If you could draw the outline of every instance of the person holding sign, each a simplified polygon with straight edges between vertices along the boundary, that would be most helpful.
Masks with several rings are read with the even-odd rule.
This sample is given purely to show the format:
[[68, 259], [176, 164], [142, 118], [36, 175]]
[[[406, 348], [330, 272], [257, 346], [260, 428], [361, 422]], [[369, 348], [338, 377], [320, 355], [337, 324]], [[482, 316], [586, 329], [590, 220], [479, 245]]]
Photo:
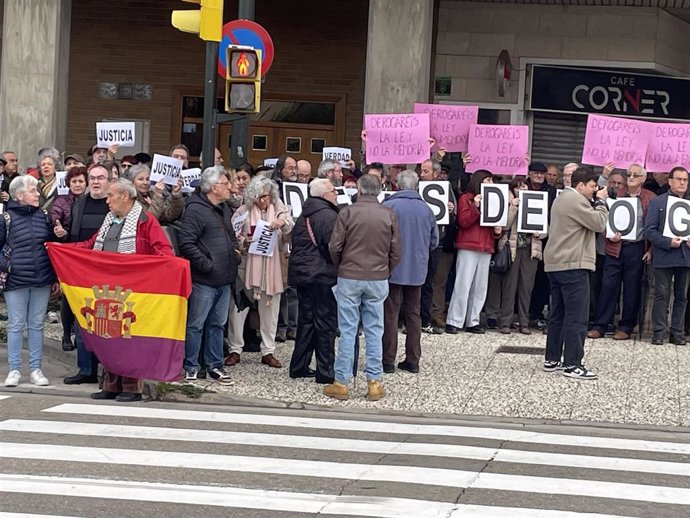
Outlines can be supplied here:
[[[286, 287], [286, 281], [283, 277], [282, 266], [286, 236], [293, 230], [294, 223], [289, 210], [278, 196], [278, 185], [270, 179], [258, 176], [253, 178], [246, 190], [244, 203], [233, 216], [233, 225], [236, 225], [238, 239], [243, 253], [240, 275], [244, 272], [244, 281], [246, 288], [252, 291], [253, 296], [257, 303], [260, 322], [261, 346], [261, 363], [273, 368], [281, 368], [282, 364], [274, 355], [276, 348], [276, 335], [281, 296]], [[239, 363], [244, 344], [242, 332], [249, 308], [239, 311], [232, 311], [230, 325], [228, 329], [230, 352], [225, 364], [231, 366]], [[257, 227], [261, 221], [271, 231], [277, 234], [274, 253], [270, 255], [252, 253], [251, 244], [261, 238], [256, 232]]]
[[501, 238], [506, 240], [506, 245], [510, 247], [512, 261], [507, 277], [504, 281], [499, 320], [500, 333], [505, 334], [510, 334], [513, 321], [515, 304], [517, 294], [518, 319], [519, 329], [522, 334], [531, 334], [529, 327], [529, 306], [538, 265], [542, 258], [542, 240], [545, 236], [538, 233], [533, 234], [517, 233], [518, 223], [519, 191], [528, 189], [524, 177], [515, 176], [509, 185], [509, 201], [507, 231]]
[[[619, 199], [619, 204], [628, 199], [636, 204], [636, 220], [630, 221], [630, 227], [635, 226], [635, 233], [624, 240], [620, 230], [616, 229], [612, 237], [606, 238], [602, 283], [596, 307], [594, 325], [587, 336], [594, 339], [603, 337], [607, 326], [613, 322], [616, 306], [620, 298], [621, 286], [623, 290], [623, 300], [622, 317], [613, 336], [613, 340], [628, 340], [637, 322], [642, 296], [642, 287], [645, 263], [649, 263], [651, 259], [650, 244], [644, 239], [644, 221], [651, 202], [657, 196], [652, 192], [642, 188], [647, 172], [640, 164], [631, 164], [627, 171], [627, 189], [624, 193], [624, 198]], [[616, 211], [630, 212], [629, 205], [618, 208], [614, 205], [610, 208], [609, 227], [614, 220]]]
[[547, 372], [562, 371], [563, 375], [574, 379], [589, 380], [598, 378], [596, 373], [584, 367], [582, 360], [584, 353], [584, 342], [587, 331], [590, 293], [589, 273], [595, 269], [596, 256], [595, 235], [605, 230], [608, 213], [608, 207], [605, 201], [608, 197], [607, 189], [597, 189], [597, 175], [588, 167], [579, 167], [573, 174], [571, 187], [567, 189], [553, 202], [550, 237], [544, 251], [544, 268], [550, 281], [551, 293], [550, 318], [549, 322], [545, 358], [542, 369]]
[[184, 201], [182, 194], [183, 179], [179, 178], [177, 183], [172, 189], [172, 194], [168, 197], [165, 187], [165, 182], [161, 179], [154, 185], [153, 192], [150, 188], [150, 169], [145, 164], [138, 164], [131, 167], [127, 172], [126, 176], [134, 185], [137, 191], [137, 200], [143, 207], [157, 218], [161, 225], [167, 225], [177, 220], [182, 216], [184, 209]]
[[[687, 302], [688, 283], [690, 279], [690, 241], [688, 241], [688, 221], [684, 213], [687, 209], [683, 206], [677, 211], [669, 211], [667, 207], [672, 199], [677, 198], [685, 200], [690, 199], [688, 195], [688, 171], [682, 166], [672, 168], [668, 176], [669, 191], [658, 196], [650, 203], [645, 223], [644, 236], [652, 245], [652, 264], [654, 268], [655, 284], [655, 292], [652, 310], [652, 345], [662, 345], [668, 322], [668, 314], [671, 285], [673, 284], [674, 298], [670, 330], [670, 343], [677, 345], [685, 345], [686, 341], [683, 335], [684, 329], [684, 318]], [[673, 237], [669, 237], [665, 231], [667, 225]], [[678, 218], [674, 217], [675, 212], [684, 215]], [[682, 223], [677, 223], [677, 218]]]
[[457, 235], [456, 244], [458, 251], [456, 262], [456, 278], [446, 320], [446, 333], [457, 334], [464, 328], [468, 332], [482, 335], [485, 331], [480, 325], [480, 314], [486, 300], [489, 272], [490, 260], [495, 248], [495, 241], [502, 231], [502, 227], [480, 227], [480, 208], [482, 201], [480, 187], [482, 183], [493, 183], [493, 174], [485, 170], [479, 170], [473, 173], [466, 192], [458, 200], [458, 220], [460, 229]]

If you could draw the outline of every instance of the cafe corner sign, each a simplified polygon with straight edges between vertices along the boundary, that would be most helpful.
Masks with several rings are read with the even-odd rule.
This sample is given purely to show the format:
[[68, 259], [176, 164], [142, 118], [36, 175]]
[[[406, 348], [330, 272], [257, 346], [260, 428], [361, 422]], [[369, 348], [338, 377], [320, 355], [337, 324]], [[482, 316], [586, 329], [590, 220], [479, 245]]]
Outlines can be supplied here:
[[690, 79], [612, 71], [535, 65], [532, 69], [529, 109], [536, 111], [579, 113], [594, 113], [655, 119], [690, 120], [690, 104], [686, 100], [690, 98]]

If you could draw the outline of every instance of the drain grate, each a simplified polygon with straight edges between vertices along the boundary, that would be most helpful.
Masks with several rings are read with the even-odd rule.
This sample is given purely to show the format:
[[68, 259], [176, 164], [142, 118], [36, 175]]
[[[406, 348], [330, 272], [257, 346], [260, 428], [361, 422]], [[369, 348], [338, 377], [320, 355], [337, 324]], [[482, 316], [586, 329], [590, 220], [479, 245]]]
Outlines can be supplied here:
[[508, 346], [504, 345], [499, 347], [496, 351], [497, 353], [518, 354], [542, 355], [546, 352], [544, 347], [530, 347], [512, 346]]

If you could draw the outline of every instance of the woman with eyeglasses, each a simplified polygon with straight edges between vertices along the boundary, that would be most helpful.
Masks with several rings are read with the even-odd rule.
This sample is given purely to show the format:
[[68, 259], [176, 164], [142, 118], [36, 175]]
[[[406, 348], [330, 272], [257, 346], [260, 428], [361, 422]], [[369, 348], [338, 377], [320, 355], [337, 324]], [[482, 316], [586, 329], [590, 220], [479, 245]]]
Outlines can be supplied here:
[[[281, 295], [286, 286], [283, 269], [283, 250], [286, 245], [286, 239], [294, 227], [294, 222], [287, 207], [280, 199], [278, 193], [278, 186], [273, 180], [263, 177], [254, 177], [246, 188], [244, 203], [233, 216], [233, 222], [243, 256], [239, 275], [257, 303], [260, 320], [261, 348], [261, 363], [278, 369], [283, 366], [274, 356], [276, 345], [276, 334]], [[244, 346], [242, 332], [249, 309], [238, 311], [231, 300], [229, 335], [230, 353], [224, 364], [231, 366], [240, 362], [240, 355]], [[275, 248], [271, 257], [250, 252], [256, 228], [261, 223], [265, 223], [272, 233], [277, 234]]]

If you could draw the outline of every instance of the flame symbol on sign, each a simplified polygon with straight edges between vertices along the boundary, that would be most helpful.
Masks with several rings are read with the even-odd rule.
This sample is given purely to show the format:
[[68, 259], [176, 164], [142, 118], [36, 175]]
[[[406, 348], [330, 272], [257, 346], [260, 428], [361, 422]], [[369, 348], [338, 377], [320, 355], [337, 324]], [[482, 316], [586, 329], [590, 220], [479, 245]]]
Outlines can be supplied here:
[[248, 76], [248, 71], [249, 61], [246, 54], [243, 51], [237, 61], [237, 66], [239, 76]]

